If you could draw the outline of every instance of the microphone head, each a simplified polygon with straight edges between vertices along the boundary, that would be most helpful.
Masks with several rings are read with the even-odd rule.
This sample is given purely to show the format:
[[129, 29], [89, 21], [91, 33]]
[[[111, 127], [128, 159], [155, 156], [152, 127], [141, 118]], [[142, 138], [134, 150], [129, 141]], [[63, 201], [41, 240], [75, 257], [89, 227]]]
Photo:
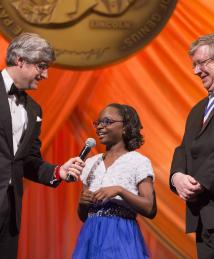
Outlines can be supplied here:
[[96, 146], [96, 142], [94, 138], [88, 138], [85, 143], [86, 145], [87, 146], [91, 148]]

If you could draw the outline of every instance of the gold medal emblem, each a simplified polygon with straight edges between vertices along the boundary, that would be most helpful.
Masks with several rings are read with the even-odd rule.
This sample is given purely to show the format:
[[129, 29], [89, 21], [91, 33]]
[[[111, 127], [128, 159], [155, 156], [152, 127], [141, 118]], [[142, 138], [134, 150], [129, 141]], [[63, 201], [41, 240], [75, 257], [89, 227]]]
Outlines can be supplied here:
[[24, 31], [39, 33], [42, 36], [49, 40], [56, 50], [57, 58], [56, 64], [66, 66], [75, 69], [89, 69], [114, 63], [129, 56], [142, 48], [160, 32], [169, 18], [176, 5], [177, 0], [76, 0], [2, 0], [0, 4], [0, 28], [6, 37], [11, 39]]

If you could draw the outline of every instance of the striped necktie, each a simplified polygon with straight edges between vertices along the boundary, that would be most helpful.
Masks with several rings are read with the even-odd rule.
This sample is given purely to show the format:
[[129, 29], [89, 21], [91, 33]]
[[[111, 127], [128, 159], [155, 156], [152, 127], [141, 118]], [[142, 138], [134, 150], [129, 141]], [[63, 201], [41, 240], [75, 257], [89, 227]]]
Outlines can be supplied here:
[[203, 121], [203, 125], [204, 124], [212, 111], [214, 107], [214, 97], [213, 95], [209, 95], [209, 101], [205, 109]]

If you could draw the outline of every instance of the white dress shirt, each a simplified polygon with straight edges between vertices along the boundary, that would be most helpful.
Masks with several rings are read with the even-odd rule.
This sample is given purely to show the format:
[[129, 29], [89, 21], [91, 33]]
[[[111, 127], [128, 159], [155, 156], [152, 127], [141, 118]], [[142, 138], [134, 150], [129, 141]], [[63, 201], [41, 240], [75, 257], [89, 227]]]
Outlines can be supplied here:
[[[15, 155], [18, 149], [22, 135], [26, 129], [27, 127], [27, 113], [23, 104], [17, 104], [16, 101], [16, 96], [14, 95], [8, 95], [8, 101], [10, 109], [12, 122], [12, 126], [13, 144], [13, 149], [14, 155]], [[7, 94], [8, 93], [10, 89], [12, 84], [14, 83], [13, 80], [8, 73], [6, 69], [5, 69], [1, 72], [3, 78], [6, 90]]]

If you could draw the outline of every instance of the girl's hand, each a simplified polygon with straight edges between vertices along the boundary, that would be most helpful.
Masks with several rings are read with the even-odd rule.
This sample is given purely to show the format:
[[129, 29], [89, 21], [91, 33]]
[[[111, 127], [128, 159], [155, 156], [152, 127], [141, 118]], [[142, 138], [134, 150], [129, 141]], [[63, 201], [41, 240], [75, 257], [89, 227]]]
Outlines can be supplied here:
[[93, 199], [94, 193], [88, 190], [84, 190], [81, 194], [80, 198], [79, 203], [83, 205], [89, 205], [93, 204]]
[[96, 203], [105, 202], [110, 199], [118, 195], [120, 195], [121, 191], [122, 191], [122, 187], [118, 186], [112, 186], [108, 187], [103, 187], [101, 188], [95, 192], [94, 193], [93, 198], [93, 202]]

